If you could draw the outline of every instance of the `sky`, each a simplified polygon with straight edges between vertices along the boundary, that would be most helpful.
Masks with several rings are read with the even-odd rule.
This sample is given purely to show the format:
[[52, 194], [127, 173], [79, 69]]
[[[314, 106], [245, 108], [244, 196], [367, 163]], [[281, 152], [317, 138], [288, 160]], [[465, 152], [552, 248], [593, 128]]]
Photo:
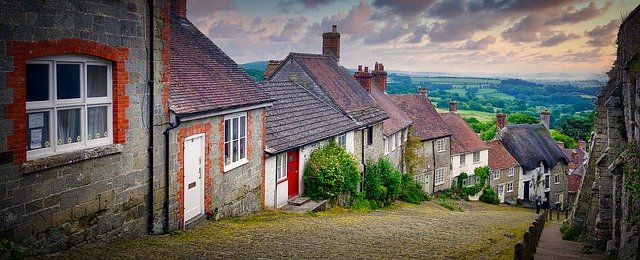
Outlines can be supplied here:
[[449, 75], [510, 77], [546, 79], [586, 79], [601, 78], [611, 67], [615, 59], [616, 46], [615, 41], [620, 23], [638, 4], [636, 0], [375, 0], [200, 0], [187, 0], [187, 16], [196, 26], [235, 61], [240, 64], [257, 61], [282, 60], [291, 52], [321, 53], [322, 33], [330, 31], [332, 25], [336, 24], [341, 35], [340, 65], [352, 69], [360, 65], [372, 67], [376, 61], [383, 63], [387, 71], [428, 72]]

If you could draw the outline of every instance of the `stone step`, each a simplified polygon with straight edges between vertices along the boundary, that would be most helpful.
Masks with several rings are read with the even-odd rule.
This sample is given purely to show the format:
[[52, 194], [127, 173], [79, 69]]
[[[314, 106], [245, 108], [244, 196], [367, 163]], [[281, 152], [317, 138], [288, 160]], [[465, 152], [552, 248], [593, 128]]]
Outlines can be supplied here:
[[306, 203], [310, 200], [308, 197], [304, 197], [300, 196], [301, 197], [297, 197], [288, 201], [288, 204], [295, 206], [300, 206]]
[[291, 212], [298, 213], [317, 212], [322, 211], [327, 209], [329, 205], [328, 200], [316, 201], [308, 200], [307, 198], [307, 202], [301, 205], [297, 206], [290, 204], [283, 206], [281, 209], [285, 211]]

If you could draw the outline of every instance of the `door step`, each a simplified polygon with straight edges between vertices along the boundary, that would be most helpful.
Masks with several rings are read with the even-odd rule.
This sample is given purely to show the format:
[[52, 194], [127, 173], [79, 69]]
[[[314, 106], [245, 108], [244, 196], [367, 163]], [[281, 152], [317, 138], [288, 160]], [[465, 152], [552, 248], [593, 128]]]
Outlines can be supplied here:
[[295, 206], [300, 206], [306, 203], [311, 200], [307, 197], [304, 197], [301, 196], [294, 198], [288, 201], [288, 204]]
[[308, 198], [304, 198], [304, 199], [297, 202], [304, 201], [304, 203], [297, 205], [296, 205], [291, 201], [286, 205], [280, 208], [282, 209], [282, 210], [290, 212], [298, 213], [317, 212], [321, 211], [326, 210], [329, 206], [328, 200], [316, 201], [311, 200]]

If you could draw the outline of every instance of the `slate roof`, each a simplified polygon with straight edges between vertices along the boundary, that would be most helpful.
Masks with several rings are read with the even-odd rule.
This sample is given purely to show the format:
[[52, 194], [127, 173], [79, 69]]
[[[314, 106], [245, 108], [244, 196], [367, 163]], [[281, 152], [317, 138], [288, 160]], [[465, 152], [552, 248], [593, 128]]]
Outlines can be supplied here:
[[518, 162], [506, 149], [500, 140], [493, 140], [486, 143], [489, 148], [489, 152], [488, 163], [489, 168], [493, 170], [510, 168], [511, 167], [515, 167], [520, 166]]
[[437, 112], [429, 100], [424, 96], [416, 94], [405, 94], [401, 95], [388, 95], [394, 103], [404, 111], [413, 122], [413, 135], [417, 136], [422, 141], [451, 136], [452, 132], [444, 121]]
[[382, 89], [378, 84], [376, 80], [372, 80], [371, 92], [370, 93], [373, 98], [378, 104], [381, 109], [390, 117], [383, 121], [383, 131], [384, 135], [388, 137], [412, 124], [412, 121], [404, 111], [394, 103], [391, 99]]
[[332, 106], [326, 103], [301, 86], [291, 81], [266, 81], [258, 83], [260, 88], [278, 98], [273, 105], [267, 108], [266, 117], [266, 152], [273, 154], [285, 151], [318, 141], [358, 128], [359, 126], [356, 122], [348, 117]]
[[[566, 157], [570, 159], [568, 166], [569, 169], [576, 169], [584, 160], [585, 155], [586, 153], [583, 149], [577, 148], [575, 149], [563, 149], [563, 153], [564, 152]], [[576, 160], [574, 160], [573, 155], [574, 152], [576, 152], [577, 156]]]
[[377, 104], [369, 94], [351, 74], [348, 70], [341, 66], [332, 58], [328, 56], [319, 54], [290, 53], [286, 59], [282, 62], [283, 65], [292, 59], [297, 62], [311, 79], [321, 90], [313, 89], [311, 91], [322, 99], [325, 95], [341, 110], [347, 113], [362, 125], [370, 125], [384, 120], [388, 118], [386, 114]]
[[259, 90], [256, 83], [230, 58], [188, 20], [171, 14], [170, 19], [170, 98], [172, 110], [178, 114], [186, 114], [203, 113], [259, 104], [272, 101], [267, 94]]
[[541, 162], [550, 167], [554, 167], [559, 162], [567, 164], [569, 160], [561, 149], [557, 145], [556, 141], [551, 138], [548, 130], [543, 124], [517, 124], [515, 125], [508, 125], [497, 134], [497, 138], [501, 140], [505, 147], [514, 158], [518, 161], [525, 171], [532, 170], [538, 167]]
[[470, 153], [482, 150], [489, 149], [482, 140], [464, 120], [464, 119], [455, 113], [442, 113], [440, 115], [444, 121], [448, 126], [452, 133], [451, 140], [451, 154], [453, 155], [457, 154]]
[[581, 164], [568, 176], [568, 191], [571, 192], [576, 192], [581, 189], [580, 188], [582, 183], [582, 181], [584, 174], [584, 166], [585, 165]]

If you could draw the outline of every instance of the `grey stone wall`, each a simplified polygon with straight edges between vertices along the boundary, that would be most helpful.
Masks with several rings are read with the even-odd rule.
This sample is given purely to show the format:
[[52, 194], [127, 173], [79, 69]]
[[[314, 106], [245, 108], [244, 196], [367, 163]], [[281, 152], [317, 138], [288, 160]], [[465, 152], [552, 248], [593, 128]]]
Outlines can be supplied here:
[[[505, 185], [505, 202], [509, 201], [514, 203], [518, 199], [519, 183], [519, 178], [521, 167], [517, 166], [519, 167], [514, 167], [514, 175], [509, 177], [509, 168], [500, 169], [500, 178], [496, 180], [492, 176], [493, 169], [491, 169], [489, 180], [489, 185], [498, 193], [497, 185]], [[510, 182], [514, 183], [513, 184], [513, 192], [507, 192], [506, 184]]]
[[[425, 165], [421, 168], [415, 170], [418, 172], [422, 172], [427, 175], [429, 175], [431, 188], [428, 189], [434, 192], [451, 189], [450, 177], [451, 173], [450, 141], [450, 137], [444, 137], [446, 150], [443, 152], [439, 152], [434, 150], [434, 142], [439, 139], [426, 140], [422, 142], [422, 146], [420, 150], [416, 154], [422, 155], [425, 160]], [[433, 186], [434, 176], [435, 170], [443, 167], [445, 174], [445, 183]]]
[[[373, 143], [370, 145], [364, 144], [364, 155], [365, 163], [371, 161], [375, 162], [379, 158], [384, 155], [384, 146], [383, 123], [381, 122], [373, 125]], [[363, 167], [361, 158], [362, 154], [363, 130], [361, 129], [356, 131], [354, 137], [354, 151], [357, 158], [359, 170], [362, 171]], [[368, 129], [366, 127], [364, 130], [364, 140], [367, 140], [367, 134]]]
[[[0, 11], [0, 86], [0, 154], [7, 156], [7, 137], [12, 134], [13, 122], [7, 118], [6, 107], [13, 102], [12, 91], [7, 88], [6, 73], [14, 70], [12, 58], [6, 54], [7, 41], [33, 41], [76, 38], [92, 41], [108, 46], [129, 49], [129, 56], [124, 66], [129, 80], [124, 92], [129, 98], [129, 105], [125, 112], [129, 122], [125, 143], [41, 159], [40, 171], [25, 174], [25, 166], [14, 164], [12, 160], [2, 160], [0, 167], [0, 237], [11, 239], [28, 248], [29, 253], [38, 254], [64, 249], [87, 241], [92, 242], [109, 240], [116, 237], [146, 234], [148, 205], [149, 177], [147, 156], [148, 118], [148, 85], [147, 26], [146, 1], [138, 0], [106, 1], [74, 1], [2, 1]], [[160, 134], [165, 127], [166, 120], [161, 97], [164, 84], [156, 84], [154, 89], [155, 103], [155, 118], [154, 167], [155, 213], [154, 228], [157, 232], [162, 229], [163, 141]], [[162, 29], [161, 10], [163, 1], [158, 0], [155, 7], [156, 41], [155, 55], [157, 65], [155, 79], [159, 83], [163, 68], [160, 54], [163, 48], [160, 33]], [[70, 155], [93, 158], [57, 167], [49, 168], [47, 164], [55, 165]]]
[[[559, 163], [551, 169], [550, 176], [550, 197], [549, 201], [550, 201], [552, 207], [554, 207], [557, 202], [561, 203], [562, 207], [566, 207], [567, 197], [568, 196], [567, 189], [568, 179], [567, 172], [568, 166], [562, 163]], [[558, 201], [556, 197], [557, 194], [562, 194], [562, 201]], [[556, 174], [560, 178], [560, 182], [556, 184], [555, 179]]]

